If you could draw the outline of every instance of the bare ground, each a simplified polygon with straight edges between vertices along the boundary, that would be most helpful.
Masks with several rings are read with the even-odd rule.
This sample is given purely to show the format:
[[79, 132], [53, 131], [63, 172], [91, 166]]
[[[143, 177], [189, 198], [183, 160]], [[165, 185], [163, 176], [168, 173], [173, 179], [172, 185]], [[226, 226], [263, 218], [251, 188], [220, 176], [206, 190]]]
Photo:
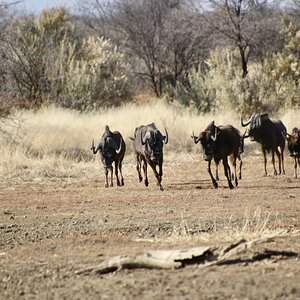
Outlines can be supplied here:
[[[134, 164], [130, 162], [124, 165], [125, 186], [105, 189], [102, 171], [91, 175], [92, 180], [83, 178], [79, 173], [77, 179], [28, 180], [22, 178], [8, 182], [2, 181], [0, 185], [0, 299], [300, 299], [300, 179], [294, 179], [292, 161], [287, 157], [286, 175], [262, 177], [262, 157], [249, 156], [244, 159], [243, 177], [238, 188], [233, 190], [228, 188], [222, 171], [218, 189], [213, 188], [206, 170], [206, 163], [198, 159], [182, 158], [174, 164], [174, 159], [166, 160], [164, 167], [163, 192], [159, 191], [150, 172], [149, 188], [138, 182]], [[75, 275], [76, 270], [97, 264], [116, 255], [133, 255], [152, 249], [183, 248], [206, 245], [221, 245], [235, 241], [245, 236], [250, 239], [262, 235], [270, 235], [278, 231], [278, 235], [263, 242], [222, 264], [203, 268], [196, 264], [173, 270], [148, 270], [144, 269], [124, 270], [105, 275]]]

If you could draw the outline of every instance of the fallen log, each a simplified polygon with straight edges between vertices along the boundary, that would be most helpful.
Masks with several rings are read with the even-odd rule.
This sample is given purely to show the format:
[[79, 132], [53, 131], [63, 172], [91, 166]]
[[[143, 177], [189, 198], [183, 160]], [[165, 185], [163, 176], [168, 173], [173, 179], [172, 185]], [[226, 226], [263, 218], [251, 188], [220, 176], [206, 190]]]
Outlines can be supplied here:
[[[197, 247], [185, 249], [157, 250], [151, 250], [139, 255], [133, 256], [117, 256], [107, 260], [97, 265], [81, 269], [76, 271], [75, 274], [79, 275], [84, 274], [104, 274], [118, 271], [122, 269], [133, 269], [137, 268], [156, 269], [176, 269], [181, 268], [187, 265], [195, 264], [200, 267], [204, 267], [221, 264], [229, 260], [232, 256], [240, 254], [251, 248], [255, 244], [264, 242], [284, 232], [276, 232], [275, 234], [257, 238], [252, 240], [248, 240], [242, 239], [237, 242], [228, 245], [220, 250], [220, 246], [215, 246]], [[295, 256], [299, 256], [296, 252]]]

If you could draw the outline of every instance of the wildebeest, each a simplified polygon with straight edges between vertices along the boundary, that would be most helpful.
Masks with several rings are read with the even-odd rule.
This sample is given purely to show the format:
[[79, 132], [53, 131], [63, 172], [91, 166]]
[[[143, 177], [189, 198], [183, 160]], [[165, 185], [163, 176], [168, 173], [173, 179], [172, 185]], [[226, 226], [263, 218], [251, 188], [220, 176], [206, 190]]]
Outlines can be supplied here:
[[[242, 169], [243, 163], [241, 155], [244, 151], [244, 140], [246, 133], [245, 131], [245, 133], [240, 139], [240, 145], [238, 154], [237, 158], [239, 161], [239, 171], [238, 178], [241, 179], [242, 179]], [[220, 162], [216, 163], [216, 177], [215, 177], [218, 182], [219, 179], [219, 174], [218, 169], [219, 163]], [[234, 173], [231, 173], [231, 178], [234, 179]]]
[[[104, 169], [105, 175], [105, 187], [113, 186], [113, 167], [112, 165], [115, 161], [115, 173], [117, 181], [118, 186], [124, 186], [124, 181], [122, 173], [122, 163], [125, 153], [126, 149], [126, 145], [124, 140], [120, 132], [118, 131], [111, 132], [108, 126], [106, 124], [105, 130], [97, 146], [94, 146], [94, 140], [92, 141], [92, 145], [91, 149], [95, 155], [99, 150], [100, 157], [102, 161]], [[110, 186], [108, 180], [108, 169], [110, 172]], [[120, 171], [121, 181], [119, 180], [118, 171]]]
[[194, 132], [192, 136], [195, 143], [200, 142], [203, 150], [203, 156], [204, 160], [208, 161], [208, 171], [212, 181], [214, 187], [217, 188], [218, 184], [211, 171], [211, 162], [213, 158], [217, 166], [221, 160], [223, 161], [224, 171], [228, 184], [231, 189], [234, 187], [231, 181], [231, 175], [230, 168], [228, 162], [228, 158], [229, 156], [233, 167], [235, 185], [238, 186], [238, 181], [236, 173], [236, 160], [241, 152], [241, 143], [242, 137], [238, 129], [230, 125], [224, 125], [216, 126], [213, 120], [202, 133], [200, 133], [198, 137], [194, 136]]
[[279, 164], [279, 174], [285, 174], [284, 163], [285, 137], [287, 132], [285, 127], [281, 120], [273, 121], [269, 118], [267, 113], [262, 114], [256, 114], [252, 115], [248, 121], [244, 123], [241, 117], [241, 124], [244, 128], [250, 124], [248, 131], [248, 135], [245, 137], [250, 137], [251, 140], [257, 142], [261, 144], [264, 160], [264, 175], [267, 176], [267, 167], [266, 169], [267, 160], [266, 153], [271, 151], [272, 157], [272, 162], [274, 170], [274, 175], [278, 175], [275, 165], [275, 152], [277, 156]]
[[289, 155], [294, 158], [294, 175], [296, 179], [297, 177], [297, 162], [300, 168], [300, 132], [298, 128], [296, 127], [295, 127], [292, 132], [292, 134], [287, 134], [286, 138], [287, 138], [288, 147]]
[[[168, 143], [168, 133], [165, 128], [166, 135], [164, 136], [157, 128], [154, 123], [152, 123], [145, 126], [145, 125], [140, 126], [135, 129], [133, 140], [133, 146], [136, 157], [137, 166], [136, 167], [140, 183], [143, 179], [141, 175], [141, 166], [143, 162], [144, 179], [145, 186], [148, 186], [147, 167], [148, 163], [152, 169], [157, 180], [157, 184], [160, 188], [160, 190], [164, 190], [161, 184], [163, 172], [162, 170], [163, 162], [163, 145]], [[158, 166], [158, 171], [157, 173], [156, 166]]]

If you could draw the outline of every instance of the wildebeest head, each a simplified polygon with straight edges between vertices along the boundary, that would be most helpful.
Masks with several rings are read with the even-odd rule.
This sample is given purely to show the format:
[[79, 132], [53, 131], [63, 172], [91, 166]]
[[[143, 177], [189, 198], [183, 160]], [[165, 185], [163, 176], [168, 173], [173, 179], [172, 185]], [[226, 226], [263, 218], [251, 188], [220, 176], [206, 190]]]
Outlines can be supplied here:
[[99, 151], [102, 162], [104, 167], [109, 168], [112, 166], [113, 161], [115, 161], [116, 156], [120, 153], [122, 146], [122, 141], [120, 141], [119, 147], [111, 136], [111, 131], [110, 131], [108, 126], [106, 124], [105, 131], [96, 148], [94, 145], [94, 140], [92, 141], [92, 145], [91, 149], [95, 155], [98, 151]]
[[241, 120], [241, 125], [244, 127], [248, 126], [250, 124], [247, 135], [244, 135], [245, 138], [250, 137], [251, 140], [254, 141], [259, 141], [263, 138], [262, 137], [261, 135], [265, 132], [261, 130], [262, 126], [262, 124], [265, 120], [269, 120], [268, 114], [266, 113], [262, 114], [253, 114], [250, 118], [246, 123], [244, 123], [242, 117]]
[[208, 161], [212, 159], [214, 154], [215, 145], [217, 140], [217, 137], [220, 132], [220, 130], [216, 125], [215, 127], [214, 121], [212, 121], [203, 132], [200, 133], [198, 137], [195, 137], [193, 132], [192, 138], [193, 138], [196, 145], [199, 141], [200, 142], [203, 150], [203, 156], [204, 160]]
[[286, 137], [288, 144], [288, 148], [289, 154], [290, 156], [294, 156], [299, 157], [300, 155], [300, 133], [299, 129], [295, 127], [292, 132], [292, 134], [287, 134], [287, 137]]
[[164, 136], [156, 127], [153, 123], [148, 125], [146, 131], [144, 135], [141, 135], [141, 142], [143, 146], [145, 145], [147, 151], [150, 157], [150, 160], [154, 162], [154, 163], [158, 163], [160, 160], [163, 154], [163, 145], [168, 143], [168, 133], [166, 129], [165, 127], [165, 129], [166, 135]]

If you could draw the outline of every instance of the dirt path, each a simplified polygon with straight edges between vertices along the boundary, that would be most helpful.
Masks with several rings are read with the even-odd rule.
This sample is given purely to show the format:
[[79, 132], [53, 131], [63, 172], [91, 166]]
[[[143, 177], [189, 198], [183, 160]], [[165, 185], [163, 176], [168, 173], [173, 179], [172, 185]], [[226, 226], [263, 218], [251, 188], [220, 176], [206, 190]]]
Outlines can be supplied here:
[[[0, 299], [7, 299], [285, 299], [300, 299], [300, 179], [294, 179], [292, 162], [287, 159], [287, 175], [262, 177], [262, 163], [260, 157], [246, 157], [243, 176], [238, 189], [229, 190], [222, 171], [219, 190], [212, 187], [204, 162], [182, 159], [178, 162], [166, 161], [163, 183], [165, 191], [160, 193], [150, 173], [150, 185], [147, 189], [142, 183], [138, 183], [134, 165], [129, 163], [124, 166], [125, 187], [104, 189], [102, 174], [92, 175], [92, 181], [80, 177], [75, 180], [27, 182], [0, 182]], [[258, 245], [243, 255], [236, 257], [226, 264], [204, 268], [193, 265], [177, 270], [124, 270], [110, 275], [76, 275], [75, 270], [95, 264], [116, 255], [133, 255], [149, 249], [177, 248], [205, 245], [222, 245], [245, 236], [249, 238], [283, 229], [285, 233]], [[267, 249], [279, 254], [266, 257], [257, 255]], [[290, 256], [283, 253], [295, 253], [299, 256]]]

